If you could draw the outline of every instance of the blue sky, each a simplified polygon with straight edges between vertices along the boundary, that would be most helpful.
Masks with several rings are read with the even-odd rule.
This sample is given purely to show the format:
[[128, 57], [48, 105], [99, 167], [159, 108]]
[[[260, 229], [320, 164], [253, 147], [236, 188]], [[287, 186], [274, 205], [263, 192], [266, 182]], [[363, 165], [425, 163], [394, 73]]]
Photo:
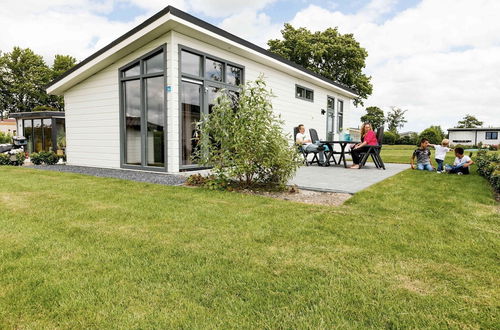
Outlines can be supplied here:
[[[406, 130], [420, 131], [431, 125], [440, 125], [444, 128], [452, 127], [466, 114], [472, 114], [484, 121], [486, 126], [500, 126], [500, 19], [500, 0], [355, 0], [349, 1], [289, 0], [90, 0], [1, 0], [0, 15], [0, 51], [7, 52], [15, 46], [28, 47], [40, 54], [50, 63], [55, 54], [69, 54], [81, 61], [170, 4], [193, 15], [263, 47], [269, 39], [279, 38], [284, 23], [288, 22], [297, 27], [305, 27], [314, 31], [338, 26], [340, 33], [351, 33], [369, 53], [364, 72], [372, 77], [373, 93], [365, 102], [365, 106], [379, 106], [387, 112], [394, 106], [408, 109]], [[349, 126], [357, 126], [364, 109], [354, 108]]]

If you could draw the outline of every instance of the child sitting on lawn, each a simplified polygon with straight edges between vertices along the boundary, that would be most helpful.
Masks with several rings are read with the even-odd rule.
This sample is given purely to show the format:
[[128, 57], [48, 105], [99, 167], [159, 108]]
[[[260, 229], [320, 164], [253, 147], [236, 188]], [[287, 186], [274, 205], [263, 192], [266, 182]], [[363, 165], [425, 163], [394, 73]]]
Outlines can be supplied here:
[[473, 162], [469, 156], [465, 156], [464, 153], [464, 149], [459, 147], [455, 149], [455, 155], [456, 157], [453, 166], [447, 165], [446, 166], [446, 171], [451, 174], [459, 174], [457, 175], [469, 174], [469, 168], [473, 163]]
[[411, 159], [411, 168], [415, 170], [414, 163], [414, 159], [417, 158], [417, 168], [418, 170], [422, 170], [433, 171], [434, 169], [430, 161], [431, 153], [430, 149], [428, 148], [429, 144], [429, 142], [426, 138], [422, 138], [420, 142], [420, 147], [414, 151], [414, 152]]
[[435, 149], [435, 158], [437, 165], [437, 173], [440, 173], [444, 171], [444, 167], [443, 166], [446, 155], [446, 153], [453, 149], [448, 147], [449, 143], [449, 139], [443, 139], [441, 143], [441, 145], [430, 144], [431, 147], [432, 145]]

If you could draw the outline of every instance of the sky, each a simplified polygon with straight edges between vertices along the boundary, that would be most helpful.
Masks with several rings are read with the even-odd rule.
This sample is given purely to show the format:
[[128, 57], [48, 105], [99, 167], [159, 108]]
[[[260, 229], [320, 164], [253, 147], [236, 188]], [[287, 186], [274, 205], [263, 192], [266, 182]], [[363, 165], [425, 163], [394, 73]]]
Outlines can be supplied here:
[[[349, 0], [330, 1], [308, 0], [176, 0], [171, 1], [147, 0], [0, 0], [0, 51], [9, 52], [15, 46], [28, 47], [45, 58], [46, 62], [51, 63], [55, 54], [71, 55], [81, 61], [168, 5], [172, 5], [265, 48], [267, 40], [280, 37], [280, 31], [286, 21], [296, 27], [305, 27], [313, 31], [323, 30], [329, 27], [337, 27], [341, 33], [351, 33], [369, 53], [364, 72], [371, 77], [374, 88], [373, 94], [364, 102], [366, 106], [377, 106], [388, 112], [393, 105], [407, 110], [406, 117], [408, 121], [401, 131], [420, 131], [432, 125], [439, 125], [445, 129], [452, 127], [467, 114], [474, 115], [484, 122], [484, 126], [500, 127], [500, 0]], [[364, 107], [354, 108], [348, 126], [357, 128], [359, 119], [364, 112]]]

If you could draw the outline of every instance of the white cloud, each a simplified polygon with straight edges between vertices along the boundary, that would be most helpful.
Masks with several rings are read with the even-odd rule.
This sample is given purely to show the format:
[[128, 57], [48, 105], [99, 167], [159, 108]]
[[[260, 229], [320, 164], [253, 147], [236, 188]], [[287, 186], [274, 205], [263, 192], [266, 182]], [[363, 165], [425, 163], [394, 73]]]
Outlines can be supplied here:
[[246, 40], [250, 40], [254, 43], [262, 47], [267, 48], [267, 41], [272, 38], [278, 38], [280, 35], [281, 24], [273, 24], [271, 21], [271, 17], [263, 13], [259, 13], [245, 10], [239, 14], [237, 14], [223, 20], [218, 26]]
[[[420, 130], [432, 125], [441, 125], [445, 128], [451, 127], [466, 113], [474, 114], [487, 124], [500, 126], [500, 119], [498, 107], [500, 100], [498, 89], [500, 85], [500, 22], [498, 15], [500, 11], [500, 1], [490, 0], [425, 0], [415, 7], [399, 13], [387, 21], [380, 23], [385, 14], [391, 13], [395, 1], [374, 0], [355, 14], [346, 15], [338, 11], [311, 6], [297, 13], [291, 23], [295, 26], [303, 26], [313, 30], [323, 30], [328, 27], [338, 26], [341, 33], [353, 33], [362, 46], [366, 48], [369, 54], [366, 71], [373, 77], [374, 93], [365, 104], [382, 106], [385, 110], [394, 105], [409, 109], [407, 114], [408, 122], [404, 129]], [[355, 120], [349, 125], [358, 125]]]
[[[406, 130], [420, 130], [433, 124], [449, 127], [456, 123], [466, 113], [474, 114], [490, 125], [500, 126], [499, 106], [500, 66], [500, 0], [424, 0], [416, 6], [399, 13], [394, 12], [395, 0], [373, 0], [353, 15], [341, 13], [334, 1], [325, 1], [325, 8], [311, 5], [298, 12], [291, 22], [294, 26], [304, 26], [313, 30], [323, 30], [328, 27], [338, 26], [341, 33], [353, 33], [357, 39], [369, 52], [366, 71], [373, 77], [374, 92], [365, 105], [378, 105], [387, 110], [392, 104], [408, 109]], [[273, 22], [270, 16], [261, 10], [278, 0], [235, 1], [231, 0], [175, 0], [167, 2], [160, 0], [143, 1], [139, 0], [3, 0], [0, 9], [0, 51], [10, 51], [13, 46], [29, 47], [50, 62], [55, 54], [70, 54], [80, 61], [169, 4], [184, 10], [213, 17], [225, 17], [218, 26], [264, 47], [268, 39], [279, 37], [282, 23]], [[129, 22], [110, 21], [105, 15], [111, 12], [119, 4], [134, 4], [147, 12]], [[362, 111], [355, 110], [357, 119]], [[347, 124], [358, 125], [356, 121]]]
[[200, 12], [208, 16], [213, 17], [226, 17], [232, 15], [240, 15], [244, 12], [255, 12], [262, 9], [279, 0], [254, 0], [250, 1], [244, 0], [209, 0], [211, 1], [203, 0], [189, 0], [190, 7], [192, 11]]

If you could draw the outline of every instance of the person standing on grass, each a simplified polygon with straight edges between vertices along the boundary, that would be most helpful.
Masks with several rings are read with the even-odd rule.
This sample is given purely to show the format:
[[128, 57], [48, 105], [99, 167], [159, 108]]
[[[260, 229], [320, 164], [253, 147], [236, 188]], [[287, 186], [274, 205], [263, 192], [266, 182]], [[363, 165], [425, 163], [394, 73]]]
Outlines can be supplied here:
[[447, 139], [443, 139], [440, 145], [431, 144], [429, 145], [435, 148], [435, 160], [437, 164], [437, 173], [441, 173], [445, 171], [443, 166], [446, 155], [446, 153], [453, 149], [449, 148], [449, 140]]
[[307, 152], [318, 152], [319, 156], [320, 166], [325, 166], [324, 158], [324, 154], [323, 152], [324, 148], [321, 143], [317, 142], [316, 143], [312, 143], [312, 141], [310, 137], [305, 132], [305, 128], [303, 124], [299, 124], [298, 127], [299, 132], [297, 134], [295, 138], [297, 144], [302, 146], [303, 149]]
[[456, 157], [453, 166], [447, 165], [446, 166], [446, 172], [450, 173], [451, 174], [459, 174], [457, 175], [469, 174], [469, 167], [474, 163], [469, 156], [465, 156], [464, 153], [464, 149], [459, 147], [455, 149], [455, 155]]
[[430, 156], [431, 158], [431, 152], [429, 148], [428, 149], [429, 143], [429, 142], [426, 138], [422, 138], [420, 142], [420, 147], [414, 151], [414, 152], [411, 159], [411, 169], [415, 169], [414, 163], [415, 157], [417, 160], [417, 170], [422, 170], [433, 171], [434, 169], [431, 163]]
[[361, 167], [359, 166], [361, 159], [361, 154], [368, 151], [371, 146], [377, 146], [378, 142], [377, 138], [372, 128], [371, 124], [367, 123], [364, 123], [361, 129], [361, 143], [355, 145], [353, 149], [351, 149], [351, 153], [353, 164], [350, 168], [353, 169], [358, 169]]

